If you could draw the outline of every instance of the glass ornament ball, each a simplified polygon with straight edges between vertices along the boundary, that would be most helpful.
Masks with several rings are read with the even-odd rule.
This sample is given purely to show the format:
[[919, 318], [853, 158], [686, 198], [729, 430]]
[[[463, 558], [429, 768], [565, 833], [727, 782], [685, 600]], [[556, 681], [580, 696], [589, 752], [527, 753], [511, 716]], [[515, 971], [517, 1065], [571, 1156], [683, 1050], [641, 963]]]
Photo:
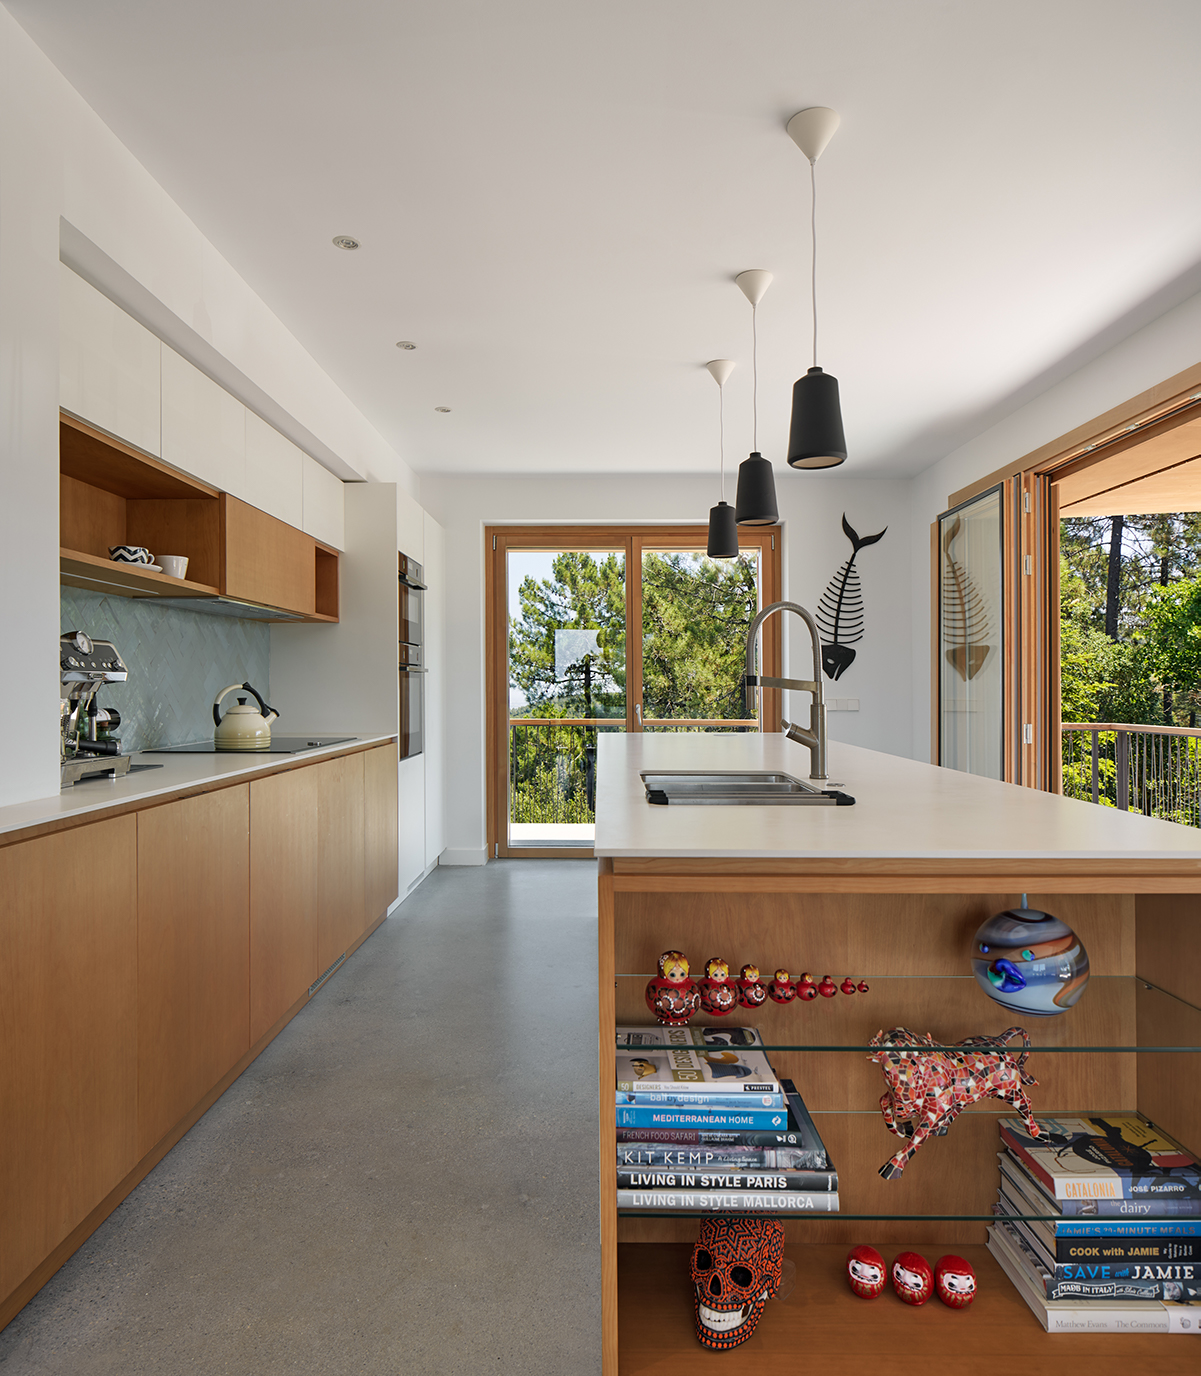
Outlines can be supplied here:
[[1026, 1016], [1051, 1016], [1061, 1014], [1077, 1004], [1089, 980], [1089, 957], [1083, 944], [1070, 927], [1048, 912], [1026, 908], [1012, 908], [995, 915], [979, 927], [973, 942], [971, 967], [979, 985], [990, 998], [1008, 1011]]

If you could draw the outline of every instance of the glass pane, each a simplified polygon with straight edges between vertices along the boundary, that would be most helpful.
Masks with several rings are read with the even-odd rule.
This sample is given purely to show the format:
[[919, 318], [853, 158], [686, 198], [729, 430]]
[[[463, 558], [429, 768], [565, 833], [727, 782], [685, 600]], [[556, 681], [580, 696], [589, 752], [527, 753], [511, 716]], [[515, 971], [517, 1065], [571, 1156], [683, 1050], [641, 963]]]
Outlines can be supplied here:
[[596, 736], [599, 729], [624, 729], [626, 712], [625, 551], [512, 551], [508, 554], [509, 844], [591, 846], [594, 834]]
[[941, 763], [945, 766], [996, 779], [1003, 778], [1003, 698], [1001, 488], [996, 488], [939, 519], [940, 687]]
[[643, 718], [646, 730], [725, 730], [756, 729], [753, 705], [748, 709], [744, 680], [746, 635], [760, 607], [760, 550], [747, 549], [731, 560], [711, 560], [701, 551], [644, 551], [642, 564]]

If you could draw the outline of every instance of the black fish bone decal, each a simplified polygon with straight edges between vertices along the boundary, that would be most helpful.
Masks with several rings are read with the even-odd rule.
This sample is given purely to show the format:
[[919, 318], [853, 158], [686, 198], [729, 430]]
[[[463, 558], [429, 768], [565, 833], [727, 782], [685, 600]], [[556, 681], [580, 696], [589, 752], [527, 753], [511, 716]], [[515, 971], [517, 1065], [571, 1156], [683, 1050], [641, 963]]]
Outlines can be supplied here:
[[855, 560], [860, 549], [878, 542], [887, 531], [887, 527], [877, 534], [860, 538], [843, 513], [842, 528], [852, 544], [853, 552], [830, 581], [818, 604], [816, 619], [822, 639], [822, 662], [826, 675], [836, 682], [854, 660], [856, 652], [851, 646], [863, 638], [864, 626], [863, 600]]

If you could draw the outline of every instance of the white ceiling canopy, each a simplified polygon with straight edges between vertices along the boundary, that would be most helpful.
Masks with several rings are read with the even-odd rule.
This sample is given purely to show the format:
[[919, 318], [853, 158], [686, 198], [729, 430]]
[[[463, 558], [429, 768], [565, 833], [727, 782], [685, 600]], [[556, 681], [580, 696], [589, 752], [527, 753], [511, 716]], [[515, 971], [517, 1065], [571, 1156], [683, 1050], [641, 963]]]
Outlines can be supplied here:
[[[791, 384], [807, 368], [809, 165], [785, 131], [791, 115], [814, 104], [837, 109], [842, 125], [818, 165], [822, 365], [839, 379], [850, 456], [839, 475], [912, 474], [1201, 286], [1201, 4], [1179, 0], [1013, 0], [1004, 6], [931, 0], [611, 0], [593, 5], [557, 0], [209, 0], [194, 6], [136, 0], [7, 0], [9, 8], [69, 80], [415, 470], [451, 472], [709, 472], [712, 401], [706, 359], [750, 359], [744, 300], [732, 280], [749, 262], [775, 274], [759, 315], [760, 447], [783, 481], [813, 481], [784, 466]], [[726, 436], [734, 456], [751, 446], [749, 365], [727, 387]], [[359, 240], [355, 252], [333, 247], [336, 234]]]

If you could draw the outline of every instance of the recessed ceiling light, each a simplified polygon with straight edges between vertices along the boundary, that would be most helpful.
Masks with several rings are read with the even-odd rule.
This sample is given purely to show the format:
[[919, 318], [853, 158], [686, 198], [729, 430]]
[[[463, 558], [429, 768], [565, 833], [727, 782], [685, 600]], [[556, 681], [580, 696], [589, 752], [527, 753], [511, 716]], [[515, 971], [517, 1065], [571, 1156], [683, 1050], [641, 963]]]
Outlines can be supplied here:
[[360, 246], [360, 241], [350, 236], [341, 235], [333, 237], [332, 241], [333, 245], [344, 250], [357, 250]]
[[450, 413], [451, 408], [444, 406], [438, 406], [434, 408], [436, 412], [443, 413]]
[[409, 341], [397, 341], [396, 348], [408, 351], [416, 350], [417, 346], [415, 342]]

